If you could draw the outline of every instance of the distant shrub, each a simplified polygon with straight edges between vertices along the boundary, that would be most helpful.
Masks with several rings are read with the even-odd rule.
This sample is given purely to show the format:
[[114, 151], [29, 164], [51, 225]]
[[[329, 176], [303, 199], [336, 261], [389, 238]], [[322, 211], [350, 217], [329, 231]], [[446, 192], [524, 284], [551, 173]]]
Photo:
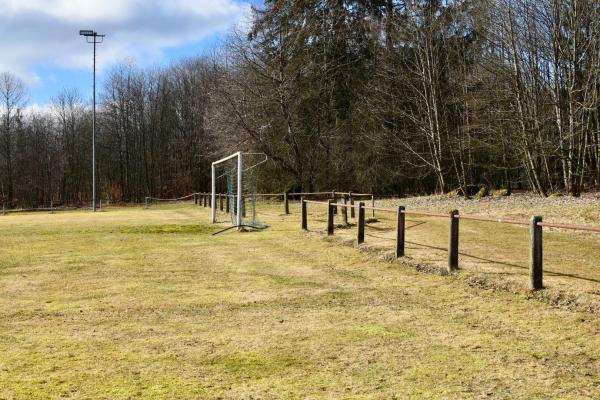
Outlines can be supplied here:
[[[466, 197], [469, 197], [474, 196], [478, 194], [480, 190], [480, 187], [475, 185], [467, 185], [465, 189], [466, 189], [467, 193], [466, 193]], [[463, 189], [459, 187], [446, 194], [450, 197], [452, 197], [465, 196]]]
[[457, 196], [462, 195], [462, 190], [458, 188], [458, 189], [453, 190], [448, 193], [448, 197], [459, 197]]
[[493, 197], [503, 197], [510, 196], [510, 193], [508, 189], [500, 189], [496, 190], [492, 193]]

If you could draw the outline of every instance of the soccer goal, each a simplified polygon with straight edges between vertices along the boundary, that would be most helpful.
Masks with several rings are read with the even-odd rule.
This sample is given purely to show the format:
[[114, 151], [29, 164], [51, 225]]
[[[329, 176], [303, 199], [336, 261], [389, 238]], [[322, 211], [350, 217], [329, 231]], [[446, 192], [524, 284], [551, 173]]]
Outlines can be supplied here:
[[238, 152], [212, 163], [211, 214], [213, 224], [220, 223], [230, 223], [239, 230], [246, 227], [251, 228], [263, 228], [266, 226], [259, 222], [257, 214], [257, 185], [259, 170], [259, 166], [267, 161], [267, 156], [263, 153], [248, 153]]

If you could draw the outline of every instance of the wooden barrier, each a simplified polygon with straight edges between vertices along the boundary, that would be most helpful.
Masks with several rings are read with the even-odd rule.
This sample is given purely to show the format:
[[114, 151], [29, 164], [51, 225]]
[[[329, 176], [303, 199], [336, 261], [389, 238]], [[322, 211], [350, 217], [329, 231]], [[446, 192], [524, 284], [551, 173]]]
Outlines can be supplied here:
[[[563, 224], [544, 223], [541, 216], [533, 216], [530, 222], [506, 219], [499, 219], [477, 216], [460, 215], [457, 209], [446, 214], [423, 211], [407, 211], [402, 205], [395, 208], [373, 207], [366, 206], [364, 202], [359, 202], [358, 207], [351, 203], [347, 204], [344, 197], [344, 203], [336, 205], [331, 199], [327, 202], [309, 201], [302, 198], [302, 229], [307, 230], [308, 225], [307, 218], [307, 202], [327, 207], [328, 211], [327, 226], [328, 235], [334, 235], [334, 208], [338, 207], [342, 208], [343, 221], [347, 223], [347, 209], [353, 211], [358, 208], [357, 233], [357, 241], [359, 245], [365, 242], [365, 211], [369, 210], [396, 213], [396, 258], [405, 256], [405, 237], [406, 231], [405, 222], [406, 215], [410, 215], [437, 218], [449, 218], [448, 271], [453, 272], [459, 270], [459, 225], [460, 219], [514, 225], [528, 225], [530, 229], [530, 278], [529, 287], [533, 290], [543, 289], [543, 228], [548, 227], [593, 232], [600, 232], [600, 227], [583, 226]], [[352, 194], [347, 198], [352, 201]]]
[[448, 259], [448, 271], [451, 272], [458, 270], [459, 229], [459, 219], [455, 217], [459, 214], [457, 210], [453, 210], [450, 212], [449, 231], [449, 236]]
[[396, 248], [396, 257], [399, 258], [404, 256], [405, 246], [405, 207], [399, 205], [397, 212], [397, 225]]
[[542, 216], [535, 216], [531, 218], [530, 237], [530, 289], [535, 290], [539, 290], [543, 288], [543, 263], [542, 228], [541, 224], [542, 220]]
[[328, 202], [327, 217], [327, 234], [329, 235], [333, 235], [334, 233], [334, 209], [333, 200], [329, 200]]
[[307, 219], [307, 204], [303, 196], [301, 199], [301, 229], [306, 230], [308, 230]]
[[288, 193], [286, 191], [283, 195], [284, 203], [284, 211], [285, 215], [289, 215], [290, 214], [289, 203]]
[[364, 243], [365, 239], [365, 207], [364, 202], [360, 202], [358, 208], [357, 240], [357, 244], [361, 244]]
[[[446, 214], [424, 211], [407, 211], [402, 205], [395, 208], [375, 207], [375, 196], [371, 194], [333, 191], [327, 192], [293, 193], [285, 192], [281, 194], [257, 194], [257, 196], [267, 196], [282, 197], [284, 204], [284, 211], [286, 215], [290, 214], [289, 204], [290, 196], [301, 195], [301, 226], [302, 230], [308, 230], [308, 219], [307, 204], [312, 203], [327, 207], [327, 235], [334, 235], [334, 218], [341, 208], [342, 219], [344, 224], [348, 225], [348, 208], [350, 212], [350, 218], [355, 218], [358, 208], [357, 233], [357, 241], [359, 245], [365, 242], [365, 233], [366, 223], [365, 216], [366, 210], [371, 210], [374, 218], [376, 211], [396, 213], [396, 247], [395, 252], [397, 259], [405, 255], [406, 215], [426, 217], [440, 217], [449, 218], [448, 271], [453, 272], [459, 270], [459, 227], [461, 219], [475, 221], [525, 226], [530, 226], [530, 272], [529, 287], [533, 290], [543, 289], [543, 228], [555, 228], [600, 233], [600, 227], [574, 225], [568, 224], [549, 223], [543, 222], [542, 216], [535, 216], [529, 221], [525, 221], [477, 216], [461, 215], [457, 210], [453, 210], [450, 215]], [[212, 196], [208, 193], [194, 193], [184, 198], [193, 198], [196, 205], [205, 207], [211, 206]], [[223, 202], [225, 198], [226, 210], [229, 214], [231, 197], [235, 200], [235, 196], [219, 194], [219, 208], [223, 212]], [[310, 201], [304, 196], [317, 196], [315, 195], [330, 197], [327, 202]], [[354, 201], [358, 198], [370, 198], [372, 204], [368, 207], [362, 201], [356, 206]], [[151, 197], [145, 197], [145, 207], [148, 208]], [[246, 212], [245, 198], [243, 199], [242, 214]], [[7, 211], [4, 203], [2, 213], [6, 214], [13, 211]], [[54, 205], [51, 201], [49, 210], [54, 212]]]
[[372, 213], [372, 218], [375, 218], [375, 197], [373, 194], [371, 197]]

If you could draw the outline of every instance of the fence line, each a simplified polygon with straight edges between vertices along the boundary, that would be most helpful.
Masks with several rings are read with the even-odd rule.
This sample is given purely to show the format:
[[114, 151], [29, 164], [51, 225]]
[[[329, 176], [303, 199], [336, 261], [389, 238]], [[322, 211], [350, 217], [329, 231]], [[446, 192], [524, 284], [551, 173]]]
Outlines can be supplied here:
[[[2, 203], [2, 208], [0, 211], [0, 215], [5, 215], [19, 213], [46, 212], [54, 213], [55, 212], [68, 211], [83, 210], [92, 209], [91, 205], [86, 205], [82, 203], [77, 205], [73, 205], [73, 203], [66, 203], [68, 205], [56, 204], [51, 200], [48, 205], [41, 206], [35, 207], [24, 207], [11, 209], [6, 207], [6, 203]], [[102, 210], [102, 200], [100, 199], [98, 203], [98, 208]]]
[[[271, 193], [258, 193], [253, 196], [257, 197], [266, 198], [270, 197], [279, 198], [283, 201], [284, 212], [285, 216], [290, 214], [290, 209], [289, 204], [290, 198], [296, 197], [313, 196], [330, 196], [335, 201], [339, 198], [349, 201], [351, 205], [354, 205], [354, 200], [366, 197], [370, 198], [373, 206], [375, 203], [375, 194], [367, 193], [340, 192], [334, 191], [329, 191], [327, 192], [293, 192]], [[212, 197], [210, 192], [197, 192], [183, 197], [170, 199], [165, 199], [148, 196], [145, 199], [145, 207], [148, 208], [150, 201], [166, 202], [171, 201], [179, 201], [194, 198], [194, 203], [202, 205], [205, 207], [211, 206]], [[219, 200], [219, 208], [223, 212], [222, 198], [235, 197], [234, 195], [220, 193], [216, 195]], [[355, 218], [355, 209], [351, 208], [351, 217]], [[373, 209], [373, 218], [375, 215]], [[337, 213], [337, 207], [335, 212]]]
[[327, 235], [334, 235], [334, 218], [335, 210], [339, 207], [343, 209], [344, 224], [347, 223], [347, 209], [358, 209], [357, 232], [357, 244], [362, 244], [365, 240], [365, 210], [370, 210], [383, 212], [396, 213], [397, 217], [396, 238], [396, 257], [403, 257], [405, 247], [405, 216], [410, 215], [449, 219], [448, 271], [453, 272], [459, 269], [458, 257], [459, 241], [459, 223], [460, 219], [511, 225], [530, 226], [530, 278], [529, 287], [533, 290], [543, 289], [543, 249], [542, 240], [543, 228], [558, 228], [589, 232], [600, 232], [600, 227], [553, 223], [543, 222], [542, 216], [533, 216], [529, 222], [509, 219], [497, 219], [479, 216], [461, 215], [458, 210], [453, 210], [446, 214], [421, 211], [408, 211], [402, 206], [391, 208], [367, 206], [362, 201], [357, 205], [335, 203], [332, 199], [326, 202], [306, 200], [302, 198], [301, 226], [302, 230], [308, 230], [308, 216], [307, 207], [309, 203], [320, 206], [327, 206]]

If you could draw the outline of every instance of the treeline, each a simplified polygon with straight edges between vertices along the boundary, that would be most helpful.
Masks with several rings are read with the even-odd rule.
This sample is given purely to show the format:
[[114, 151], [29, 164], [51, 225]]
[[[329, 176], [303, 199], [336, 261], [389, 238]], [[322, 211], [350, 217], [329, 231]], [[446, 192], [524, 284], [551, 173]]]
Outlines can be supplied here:
[[[210, 161], [239, 149], [266, 153], [271, 161], [261, 173], [261, 190], [363, 190], [389, 194], [444, 192], [458, 188], [467, 194], [471, 186], [530, 189], [543, 196], [560, 191], [576, 196], [600, 185], [600, 3], [594, 0], [468, 0], [458, 1], [396, 0], [273, 0], [256, 10], [250, 31], [234, 32], [211, 56], [185, 61], [161, 70], [142, 70], [128, 64], [114, 68], [102, 89], [98, 137], [98, 161], [101, 196], [119, 201], [139, 201], [146, 195], [172, 195], [209, 188]], [[6, 74], [0, 81], [2, 128], [0, 150], [2, 197], [12, 201], [84, 201], [90, 199], [90, 115], [77, 95], [67, 91], [56, 98], [52, 114], [21, 116], [22, 100], [7, 88], [15, 79]]]

